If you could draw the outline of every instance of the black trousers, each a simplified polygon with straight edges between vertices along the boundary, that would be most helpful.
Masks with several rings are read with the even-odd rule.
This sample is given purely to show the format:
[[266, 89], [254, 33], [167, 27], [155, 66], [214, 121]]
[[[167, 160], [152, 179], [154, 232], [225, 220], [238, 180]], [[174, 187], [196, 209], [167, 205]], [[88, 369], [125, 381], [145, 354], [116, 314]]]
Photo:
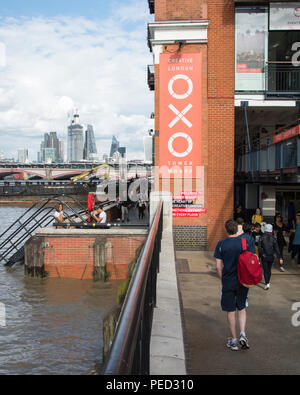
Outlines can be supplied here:
[[274, 256], [270, 257], [262, 257], [262, 263], [264, 275], [265, 283], [268, 284], [270, 283], [271, 276], [271, 272], [274, 260]]
[[297, 254], [297, 264], [300, 265], [300, 245], [293, 245], [292, 250], [292, 254], [291, 256], [293, 260]]

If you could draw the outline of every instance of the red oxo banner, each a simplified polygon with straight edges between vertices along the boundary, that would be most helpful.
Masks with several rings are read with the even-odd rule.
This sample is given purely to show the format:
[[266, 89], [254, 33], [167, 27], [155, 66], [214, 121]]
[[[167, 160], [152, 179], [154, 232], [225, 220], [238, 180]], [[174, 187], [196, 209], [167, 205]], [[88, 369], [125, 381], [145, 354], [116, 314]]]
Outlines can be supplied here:
[[174, 177], [175, 178], [196, 178], [196, 167], [201, 165], [201, 124], [202, 118], [201, 114], [202, 108], [202, 55], [199, 53], [166, 53], [160, 55], [160, 77], [159, 92], [160, 98], [159, 109], [160, 113], [159, 138], [159, 165], [162, 178]]

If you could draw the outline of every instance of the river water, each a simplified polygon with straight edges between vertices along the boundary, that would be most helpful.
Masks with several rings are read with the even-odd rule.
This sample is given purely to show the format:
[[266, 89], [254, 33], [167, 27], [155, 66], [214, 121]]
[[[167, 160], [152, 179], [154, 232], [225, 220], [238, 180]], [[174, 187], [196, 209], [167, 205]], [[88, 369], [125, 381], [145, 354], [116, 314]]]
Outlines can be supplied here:
[[[6, 268], [0, 262], [0, 310], [5, 312], [6, 320], [2, 321], [0, 311], [0, 374], [45, 374], [50, 375], [61, 374], [70, 375], [99, 373], [102, 361], [102, 318], [115, 306], [118, 282], [109, 282], [104, 284], [99, 282], [62, 279], [35, 279], [24, 277], [24, 266], [17, 266], [11, 270]], [[0, 207], [0, 234], [16, 219], [23, 213], [26, 208], [16, 207]]]

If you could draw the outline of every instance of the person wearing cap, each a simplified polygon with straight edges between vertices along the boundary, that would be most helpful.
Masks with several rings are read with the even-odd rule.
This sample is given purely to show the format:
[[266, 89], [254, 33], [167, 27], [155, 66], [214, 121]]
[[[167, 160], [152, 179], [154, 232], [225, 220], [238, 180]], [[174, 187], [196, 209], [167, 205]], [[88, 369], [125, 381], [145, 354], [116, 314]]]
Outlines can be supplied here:
[[266, 224], [264, 228], [264, 233], [261, 237], [259, 241], [258, 246], [259, 254], [263, 268], [265, 283], [266, 284], [264, 289], [267, 290], [271, 287], [270, 286], [271, 272], [274, 261], [274, 254], [280, 259], [280, 264], [284, 263], [280, 256], [280, 252], [277, 241], [273, 234], [273, 226], [270, 224]]

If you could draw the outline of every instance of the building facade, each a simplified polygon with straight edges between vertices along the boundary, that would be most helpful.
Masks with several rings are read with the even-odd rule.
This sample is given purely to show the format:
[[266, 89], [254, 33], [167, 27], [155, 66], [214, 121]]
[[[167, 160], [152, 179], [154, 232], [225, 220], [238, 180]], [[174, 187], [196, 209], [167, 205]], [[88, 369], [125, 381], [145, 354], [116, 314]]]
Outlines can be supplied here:
[[79, 123], [79, 115], [75, 114], [72, 121], [70, 126], [68, 128], [68, 147], [67, 149], [68, 153], [67, 158], [68, 162], [75, 162], [80, 161], [84, 159], [84, 127], [80, 124]]
[[85, 138], [84, 155], [84, 159], [88, 160], [97, 155], [97, 150], [94, 132], [93, 127], [92, 125], [87, 125], [87, 128], [85, 132]]
[[58, 139], [57, 134], [57, 132], [51, 132], [49, 133], [45, 133], [44, 135], [44, 139], [41, 144], [40, 149], [40, 155], [38, 155], [38, 162], [51, 163], [62, 163], [64, 160], [64, 155], [62, 151], [63, 143], [62, 141]]
[[111, 147], [110, 152], [110, 157], [111, 159], [116, 151], [117, 153], [120, 146], [120, 143], [119, 142], [115, 136], [113, 136], [112, 139]]
[[21, 163], [29, 163], [29, 156], [28, 149], [19, 149], [18, 152], [18, 162]]
[[[156, 190], [171, 190], [174, 196], [173, 212], [175, 245], [177, 249], [214, 249], [218, 240], [224, 237], [224, 222], [233, 216], [234, 204], [241, 203], [249, 214], [257, 207], [262, 206], [264, 216], [270, 220], [277, 210], [284, 214], [286, 200], [300, 196], [298, 181], [300, 158], [298, 129], [299, 119], [298, 101], [300, 92], [300, 2], [212, 0], [148, 0], [150, 12], [154, 14], [154, 22], [148, 24], [148, 45], [153, 54], [154, 66], [148, 67], [148, 81], [150, 89], [155, 89], [155, 164], [159, 169], [156, 175]], [[284, 191], [288, 192], [284, 198]]]

